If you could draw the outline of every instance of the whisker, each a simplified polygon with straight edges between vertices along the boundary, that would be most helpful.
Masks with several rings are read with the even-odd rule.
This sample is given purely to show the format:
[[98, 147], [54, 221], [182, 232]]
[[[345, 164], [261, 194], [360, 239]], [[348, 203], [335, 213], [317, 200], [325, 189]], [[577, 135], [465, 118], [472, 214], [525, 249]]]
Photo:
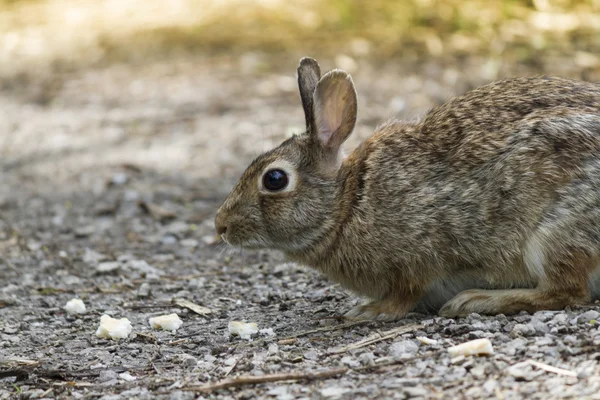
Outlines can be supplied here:
[[223, 241], [221, 241], [217, 243], [215, 247], [219, 253], [220, 256], [223, 256], [223, 254], [227, 249], [228, 245]]

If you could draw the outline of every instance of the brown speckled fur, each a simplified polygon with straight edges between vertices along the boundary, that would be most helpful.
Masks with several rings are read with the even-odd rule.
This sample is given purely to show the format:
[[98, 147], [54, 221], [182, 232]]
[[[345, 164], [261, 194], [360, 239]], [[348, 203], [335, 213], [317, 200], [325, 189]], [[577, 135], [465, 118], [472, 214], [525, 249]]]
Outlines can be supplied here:
[[[600, 289], [591, 280], [600, 268], [600, 85], [550, 77], [515, 78], [489, 84], [450, 101], [428, 113], [419, 123], [391, 122], [380, 127], [348, 157], [342, 159], [336, 143], [341, 144], [353, 130], [356, 113], [355, 89], [348, 75], [338, 70], [321, 77], [315, 60], [303, 59], [299, 70], [299, 82], [308, 130], [255, 160], [218, 212], [216, 225], [229, 243], [244, 247], [264, 247], [282, 250], [289, 258], [319, 270], [338, 283], [372, 300], [347, 314], [356, 318], [399, 318], [411, 310], [440, 310], [441, 315], [456, 316], [474, 312], [488, 314], [555, 309], [586, 302]], [[293, 165], [297, 183], [294, 190], [286, 193], [261, 194], [256, 185], [264, 168], [278, 159]], [[324, 117], [338, 123], [328, 146], [320, 129]]]

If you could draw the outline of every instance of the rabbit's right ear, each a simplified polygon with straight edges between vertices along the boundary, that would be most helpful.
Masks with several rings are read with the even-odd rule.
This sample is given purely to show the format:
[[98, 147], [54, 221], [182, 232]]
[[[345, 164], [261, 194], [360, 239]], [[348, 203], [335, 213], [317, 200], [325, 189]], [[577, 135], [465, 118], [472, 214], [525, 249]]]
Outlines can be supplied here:
[[318, 83], [313, 96], [314, 127], [310, 132], [325, 153], [337, 157], [342, 144], [351, 134], [355, 126], [357, 115], [357, 97], [353, 81], [349, 74], [341, 70], [333, 70], [324, 75]]
[[313, 107], [313, 95], [317, 85], [321, 76], [320, 68], [316, 60], [306, 57], [300, 60], [300, 64], [298, 68], [298, 84], [302, 103], [305, 115], [307, 132], [308, 130], [310, 132], [314, 122]]

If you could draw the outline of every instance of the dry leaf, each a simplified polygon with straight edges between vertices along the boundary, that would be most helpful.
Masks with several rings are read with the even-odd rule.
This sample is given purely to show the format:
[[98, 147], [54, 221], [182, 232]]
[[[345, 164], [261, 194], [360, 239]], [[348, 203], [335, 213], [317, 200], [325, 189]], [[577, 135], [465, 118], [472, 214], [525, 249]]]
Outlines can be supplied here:
[[138, 204], [142, 210], [150, 215], [154, 218], [160, 221], [165, 220], [172, 219], [176, 217], [175, 213], [164, 208], [156, 204], [143, 201], [140, 201]]
[[213, 312], [214, 311], [206, 307], [201, 306], [190, 301], [183, 299], [174, 299], [173, 302], [177, 305], [181, 307], [187, 308], [196, 313], [204, 316]]

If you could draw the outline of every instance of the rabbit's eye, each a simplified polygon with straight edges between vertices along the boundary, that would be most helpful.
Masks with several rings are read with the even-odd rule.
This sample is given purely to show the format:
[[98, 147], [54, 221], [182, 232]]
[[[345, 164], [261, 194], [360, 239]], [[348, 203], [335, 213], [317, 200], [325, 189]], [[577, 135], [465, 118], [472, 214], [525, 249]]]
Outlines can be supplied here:
[[284, 189], [288, 184], [288, 176], [283, 170], [279, 169], [273, 169], [267, 171], [263, 176], [263, 184], [266, 189], [270, 191], [278, 191]]

